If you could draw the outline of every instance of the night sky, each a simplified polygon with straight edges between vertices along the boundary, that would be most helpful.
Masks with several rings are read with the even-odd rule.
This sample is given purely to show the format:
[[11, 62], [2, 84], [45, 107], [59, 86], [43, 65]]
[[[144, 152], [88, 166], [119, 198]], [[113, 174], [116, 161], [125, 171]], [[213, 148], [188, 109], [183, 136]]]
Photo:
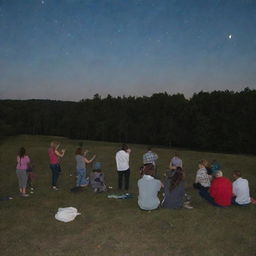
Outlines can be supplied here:
[[246, 86], [256, 90], [256, 0], [251, 0], [0, 0], [0, 99], [28, 99], [32, 98], [43, 99], [78, 100], [91, 97], [97, 93], [103, 96], [110, 94], [114, 96], [121, 95], [131, 95], [135, 96], [150, 95], [155, 92], [184, 93], [186, 97], [190, 97], [194, 92], [218, 90], [243, 90]]

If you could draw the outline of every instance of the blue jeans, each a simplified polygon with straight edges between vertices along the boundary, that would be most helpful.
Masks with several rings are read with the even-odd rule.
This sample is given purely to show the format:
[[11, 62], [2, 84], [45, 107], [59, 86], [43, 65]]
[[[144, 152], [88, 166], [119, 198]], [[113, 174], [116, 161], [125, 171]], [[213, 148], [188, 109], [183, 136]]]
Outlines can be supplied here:
[[50, 168], [52, 172], [52, 186], [55, 186], [56, 188], [58, 178], [59, 176], [60, 171], [61, 173], [61, 169], [59, 164], [50, 164]]
[[76, 186], [79, 187], [79, 186], [88, 184], [88, 181], [86, 179], [86, 169], [84, 168], [77, 168], [77, 175]]

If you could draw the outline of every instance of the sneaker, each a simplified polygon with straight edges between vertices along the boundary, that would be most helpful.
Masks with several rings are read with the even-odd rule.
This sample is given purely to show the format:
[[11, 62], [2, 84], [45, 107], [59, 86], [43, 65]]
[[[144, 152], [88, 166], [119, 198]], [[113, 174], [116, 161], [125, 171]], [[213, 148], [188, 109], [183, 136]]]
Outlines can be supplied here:
[[29, 197], [29, 194], [23, 193], [20, 195], [23, 197]]
[[185, 194], [185, 199], [186, 201], [190, 201], [191, 200], [191, 196], [186, 193]]
[[184, 208], [189, 209], [193, 209], [193, 205], [192, 207], [189, 202], [185, 202], [183, 205]]
[[52, 189], [56, 191], [59, 190], [57, 187], [53, 186]]

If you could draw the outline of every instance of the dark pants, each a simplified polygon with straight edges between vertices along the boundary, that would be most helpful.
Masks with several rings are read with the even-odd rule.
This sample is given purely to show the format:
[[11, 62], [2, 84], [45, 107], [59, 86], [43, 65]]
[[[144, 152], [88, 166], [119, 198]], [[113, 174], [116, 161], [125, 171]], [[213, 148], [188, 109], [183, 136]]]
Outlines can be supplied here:
[[207, 189], [200, 189], [199, 192], [200, 196], [206, 200], [212, 205], [220, 207], [223, 207], [215, 203], [214, 198], [210, 196], [210, 195]]
[[246, 204], [241, 205], [243, 204], [239, 204], [235, 201], [236, 197], [234, 197], [236, 196], [232, 197], [232, 201], [231, 201], [233, 205], [240, 206], [246, 206], [250, 205], [250, 203]]
[[209, 187], [205, 187], [203, 186], [199, 183], [194, 183], [193, 186], [194, 188], [200, 190], [198, 191], [204, 190], [208, 191]]
[[125, 171], [118, 171], [118, 189], [122, 189], [123, 185], [123, 180], [124, 178], [125, 186], [125, 190], [128, 190], [129, 188], [129, 181], [130, 173], [130, 169], [129, 169]]
[[60, 165], [58, 164], [50, 164], [50, 168], [52, 172], [52, 186], [56, 186], [57, 185], [57, 181], [59, 176], [59, 174], [61, 171]]

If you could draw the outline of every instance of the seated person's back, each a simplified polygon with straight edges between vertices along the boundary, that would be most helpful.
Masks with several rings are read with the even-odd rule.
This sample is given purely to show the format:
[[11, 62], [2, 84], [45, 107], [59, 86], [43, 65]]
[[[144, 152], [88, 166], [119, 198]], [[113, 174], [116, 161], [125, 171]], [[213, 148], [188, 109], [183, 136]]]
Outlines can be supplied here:
[[234, 171], [233, 173], [233, 177], [235, 180], [233, 183], [233, 192], [235, 204], [241, 205], [245, 205], [250, 203], [251, 201], [249, 188], [249, 184], [247, 179], [242, 178], [241, 173], [240, 171]]
[[144, 174], [142, 178], [138, 180], [138, 186], [139, 190], [138, 203], [139, 207], [144, 210], [152, 210], [157, 209], [160, 203], [160, 201], [158, 197], [158, 193], [160, 190], [162, 185], [160, 180], [156, 179], [152, 176], [154, 172], [154, 167], [152, 163], [151, 165], [147, 165], [147, 166], [144, 171]]
[[180, 208], [183, 206], [184, 202], [185, 192], [184, 177], [182, 169], [178, 167], [172, 176], [167, 177], [164, 183], [164, 195], [165, 193], [164, 199], [161, 205], [165, 208]]
[[105, 179], [104, 173], [102, 173], [101, 167], [101, 163], [99, 162], [95, 162], [93, 166], [93, 170], [91, 174], [90, 175], [90, 182], [91, 186], [95, 193], [96, 192], [101, 192], [106, 190], [106, 187], [104, 177]]
[[204, 165], [205, 160], [200, 160], [198, 164], [199, 169], [198, 170], [196, 174], [196, 180], [195, 178], [194, 188], [201, 189], [207, 189], [209, 188], [211, 184], [210, 180], [210, 176], [207, 174], [207, 170]]
[[232, 184], [230, 180], [224, 177], [221, 171], [217, 171], [215, 175], [215, 179], [212, 182], [210, 189], [210, 195], [214, 200], [215, 203], [220, 206], [227, 206], [231, 205], [232, 195]]

